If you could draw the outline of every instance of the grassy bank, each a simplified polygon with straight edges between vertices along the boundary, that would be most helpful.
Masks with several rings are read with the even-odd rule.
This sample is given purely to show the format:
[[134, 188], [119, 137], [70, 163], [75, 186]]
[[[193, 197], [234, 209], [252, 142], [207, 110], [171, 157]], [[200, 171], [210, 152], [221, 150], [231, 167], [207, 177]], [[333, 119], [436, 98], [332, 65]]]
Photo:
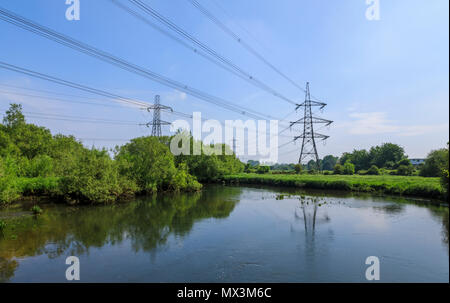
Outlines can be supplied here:
[[228, 175], [223, 178], [224, 181], [231, 184], [256, 184], [282, 186], [313, 189], [338, 190], [362, 192], [370, 192], [382, 194], [405, 195], [444, 200], [444, 193], [440, 184], [439, 178], [429, 178], [414, 176], [391, 176], [383, 175], [379, 176], [343, 175], [309, 175], [305, 174], [297, 175], [248, 174], [242, 173], [243, 174]]

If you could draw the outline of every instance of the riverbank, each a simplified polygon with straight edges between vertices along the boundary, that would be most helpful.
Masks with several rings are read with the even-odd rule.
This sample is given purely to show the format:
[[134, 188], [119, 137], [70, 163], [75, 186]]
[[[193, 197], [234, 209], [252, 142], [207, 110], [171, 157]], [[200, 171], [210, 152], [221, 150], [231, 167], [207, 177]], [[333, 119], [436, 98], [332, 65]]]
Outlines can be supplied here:
[[294, 175], [282, 175], [241, 173], [241, 174], [223, 176], [222, 180], [229, 184], [255, 184], [292, 187], [310, 189], [338, 190], [359, 192], [378, 193], [380, 194], [414, 196], [445, 201], [443, 190], [439, 178], [428, 178], [416, 176], [395, 176], [379, 175], [375, 176], [359, 175], [310, 175], [306, 174]]

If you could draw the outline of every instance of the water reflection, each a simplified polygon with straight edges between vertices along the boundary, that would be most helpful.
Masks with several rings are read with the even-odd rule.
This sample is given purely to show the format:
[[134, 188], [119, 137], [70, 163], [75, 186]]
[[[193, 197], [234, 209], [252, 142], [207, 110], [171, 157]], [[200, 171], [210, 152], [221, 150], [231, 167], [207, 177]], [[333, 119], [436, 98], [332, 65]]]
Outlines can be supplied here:
[[80, 255], [89, 253], [90, 248], [98, 248], [107, 245], [116, 245], [127, 239], [131, 242], [131, 247], [134, 252], [142, 251], [149, 252], [166, 243], [169, 236], [173, 235], [183, 237], [187, 235], [197, 221], [208, 218], [226, 218], [234, 209], [242, 190], [238, 188], [211, 188], [200, 193], [180, 194], [170, 194], [141, 198], [130, 203], [96, 207], [71, 207], [55, 205], [47, 205], [43, 207], [46, 211], [39, 217], [29, 216], [9, 220], [7, 228], [0, 237], [0, 281], [8, 281], [13, 275], [19, 264], [14, 259], [40, 255], [45, 255], [50, 259], [65, 255]]
[[449, 211], [448, 207], [432, 207], [430, 208], [429, 209], [430, 213], [438, 220], [440, 220], [442, 224], [442, 242], [446, 245], [447, 249], [447, 252], [449, 252]]
[[448, 207], [428, 205], [422, 202], [415, 204], [411, 199], [361, 196], [344, 194], [312, 193], [274, 188], [254, 189], [246, 187], [208, 186], [203, 192], [188, 194], [168, 194], [143, 198], [127, 203], [104, 206], [72, 207], [57, 205], [43, 205], [44, 213], [40, 216], [13, 217], [23, 209], [13, 209], [0, 212], [0, 218], [8, 217], [8, 227], [0, 237], [0, 281], [32, 282], [37, 281], [61, 281], [64, 277], [64, 258], [69, 255], [78, 255], [89, 271], [84, 272], [84, 281], [187, 282], [259, 282], [296, 282], [363, 281], [364, 258], [379, 253], [389, 265], [384, 272], [391, 281], [448, 281], [448, 222]]

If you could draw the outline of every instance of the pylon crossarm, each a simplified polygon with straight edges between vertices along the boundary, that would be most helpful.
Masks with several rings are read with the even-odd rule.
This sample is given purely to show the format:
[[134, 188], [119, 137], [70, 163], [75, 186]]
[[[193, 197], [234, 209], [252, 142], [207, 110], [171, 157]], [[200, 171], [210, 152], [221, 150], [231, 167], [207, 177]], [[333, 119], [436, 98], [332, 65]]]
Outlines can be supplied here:
[[[329, 125], [334, 122], [333, 121], [321, 118], [315, 117], [307, 117], [308, 120], [305, 122], [310, 123], [308, 122], [317, 123], [326, 123], [324, 124]], [[291, 126], [298, 123], [302, 123], [306, 118], [305, 117], [293, 122], [290, 122], [290, 126]]]
[[170, 110], [172, 113], [173, 111], [173, 109], [171, 107], [162, 105], [151, 105], [147, 107], [147, 109], [148, 111], [157, 109]]
[[327, 104], [322, 102], [313, 101], [309, 100], [310, 101], [306, 101], [300, 104], [298, 104], [297, 103], [296, 110], [301, 107], [306, 106], [320, 106], [320, 109], [324, 108]]
[[142, 125], [150, 126], [157, 125], [169, 125], [172, 123], [170, 122], [164, 121], [160, 121], [160, 123], [155, 123], [151, 122], [143, 124], [139, 124]]

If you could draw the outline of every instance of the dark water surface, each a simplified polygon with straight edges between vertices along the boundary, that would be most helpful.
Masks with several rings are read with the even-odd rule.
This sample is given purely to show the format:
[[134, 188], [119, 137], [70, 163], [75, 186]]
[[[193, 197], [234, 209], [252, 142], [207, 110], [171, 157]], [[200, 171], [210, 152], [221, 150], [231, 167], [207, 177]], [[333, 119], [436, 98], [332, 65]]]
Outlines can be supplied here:
[[201, 193], [163, 195], [138, 199], [132, 202], [103, 206], [71, 206], [43, 204], [44, 213], [38, 217], [31, 216], [26, 209], [11, 209], [0, 211], [0, 218], [9, 224], [0, 236], [0, 281], [21, 282], [65, 282], [66, 257], [79, 256], [82, 282], [365, 282], [366, 261], [367, 256], [377, 256], [380, 261], [380, 282], [449, 282], [448, 207], [431, 206], [411, 199], [344, 195], [340, 193], [317, 193], [293, 191], [269, 188], [209, 186]]

